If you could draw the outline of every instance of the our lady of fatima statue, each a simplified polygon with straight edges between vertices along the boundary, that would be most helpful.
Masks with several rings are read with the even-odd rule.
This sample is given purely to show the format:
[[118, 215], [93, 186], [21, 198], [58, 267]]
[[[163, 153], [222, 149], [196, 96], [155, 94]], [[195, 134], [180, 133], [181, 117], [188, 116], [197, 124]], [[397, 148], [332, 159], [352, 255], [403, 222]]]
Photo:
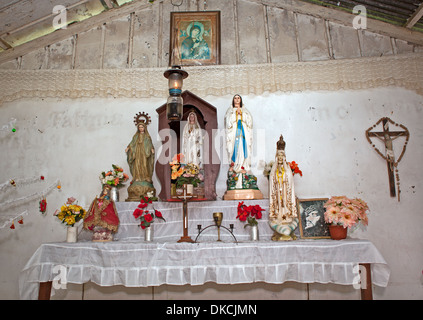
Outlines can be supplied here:
[[295, 195], [293, 174], [289, 164], [286, 160], [285, 153], [285, 142], [281, 134], [279, 141], [277, 143], [277, 148], [275, 160], [269, 176], [269, 196], [270, 200], [269, 207], [269, 221], [270, 227], [274, 230], [274, 234], [271, 239], [277, 241], [295, 240], [294, 230], [297, 228], [299, 220], [297, 212]]

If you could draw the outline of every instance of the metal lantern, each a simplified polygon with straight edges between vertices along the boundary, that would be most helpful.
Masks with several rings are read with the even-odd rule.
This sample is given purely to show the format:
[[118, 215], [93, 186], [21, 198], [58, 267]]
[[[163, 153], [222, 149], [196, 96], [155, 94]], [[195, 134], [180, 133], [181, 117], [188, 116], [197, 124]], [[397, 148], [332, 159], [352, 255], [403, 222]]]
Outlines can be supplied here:
[[182, 70], [180, 66], [172, 66], [171, 68], [164, 72], [164, 77], [168, 79], [169, 96], [167, 102], [167, 119], [171, 121], [179, 121], [182, 119], [183, 111], [183, 100], [181, 96], [182, 91], [183, 79], [187, 78], [188, 74], [186, 71]]

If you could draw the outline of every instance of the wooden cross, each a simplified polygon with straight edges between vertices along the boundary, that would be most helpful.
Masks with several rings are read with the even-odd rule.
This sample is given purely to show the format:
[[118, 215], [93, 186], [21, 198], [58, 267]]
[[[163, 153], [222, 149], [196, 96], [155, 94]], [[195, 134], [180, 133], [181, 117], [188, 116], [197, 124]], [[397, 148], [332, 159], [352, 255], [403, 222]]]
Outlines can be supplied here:
[[[384, 117], [379, 120], [373, 127], [369, 128], [366, 132], [366, 136], [368, 141], [377, 152], [381, 156], [386, 160], [388, 172], [390, 192], [391, 198], [396, 196], [394, 168], [397, 172], [397, 184], [399, 189], [399, 178], [397, 166], [399, 162], [402, 158], [405, 152], [406, 146], [408, 142], [409, 138], [409, 131], [405, 126], [395, 123], [390, 118]], [[397, 161], [396, 162], [393, 147], [393, 141], [401, 136], [405, 136], [406, 140], [401, 153]], [[385, 155], [380, 151], [370, 139], [371, 137], [375, 137], [379, 139], [384, 143], [385, 147]], [[383, 132], [372, 132], [370, 131], [382, 122], [383, 128]], [[389, 123], [394, 125], [403, 129], [403, 131], [389, 131]], [[398, 202], [400, 199], [400, 192], [398, 188]]]

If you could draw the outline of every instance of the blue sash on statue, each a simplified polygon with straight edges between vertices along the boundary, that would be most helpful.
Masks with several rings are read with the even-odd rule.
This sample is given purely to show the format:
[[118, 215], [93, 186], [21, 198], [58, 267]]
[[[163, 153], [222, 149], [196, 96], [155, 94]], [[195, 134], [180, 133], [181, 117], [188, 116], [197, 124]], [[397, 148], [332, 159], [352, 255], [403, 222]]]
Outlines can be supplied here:
[[239, 145], [239, 140], [242, 139], [242, 145], [244, 154], [244, 158], [246, 159], [248, 155], [247, 151], [246, 142], [244, 131], [241, 119], [239, 119], [237, 123], [236, 136], [235, 142], [233, 155], [232, 156], [231, 161], [234, 162], [236, 161], [236, 156], [238, 151]]

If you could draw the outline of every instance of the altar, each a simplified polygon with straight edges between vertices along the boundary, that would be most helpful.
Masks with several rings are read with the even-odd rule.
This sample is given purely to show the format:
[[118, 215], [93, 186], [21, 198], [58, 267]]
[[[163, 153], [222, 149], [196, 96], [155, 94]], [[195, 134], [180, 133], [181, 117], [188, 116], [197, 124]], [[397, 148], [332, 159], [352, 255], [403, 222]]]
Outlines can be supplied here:
[[[150, 287], [164, 284], [197, 286], [210, 282], [218, 284], [235, 284], [259, 282], [282, 284], [287, 281], [306, 283], [333, 283], [345, 285], [360, 285], [359, 265], [363, 266], [372, 271], [366, 276], [367, 286], [364, 291], [362, 283], [362, 298], [372, 298], [372, 285], [387, 287], [390, 272], [386, 262], [378, 250], [370, 241], [351, 239], [338, 241], [327, 239], [313, 240], [307, 239], [285, 242], [275, 242], [270, 240], [272, 232], [265, 216], [259, 222], [260, 241], [249, 241], [249, 229], [236, 219], [236, 209], [239, 201], [200, 201], [188, 203], [189, 214], [189, 235], [194, 239], [198, 238], [196, 243], [176, 243], [182, 232], [182, 204], [178, 202], [154, 202], [155, 209], [160, 210], [166, 219], [166, 223], [154, 222], [154, 238], [152, 242], [144, 242], [143, 232], [132, 215], [137, 203], [121, 202], [116, 203], [121, 224], [113, 242], [90, 242], [90, 234], [83, 231], [79, 234], [79, 241], [75, 243], [46, 243], [41, 245], [23, 268], [19, 279], [20, 299], [49, 298], [52, 282], [58, 275], [57, 266], [65, 267], [67, 283], [83, 284], [91, 281], [101, 286]], [[212, 227], [198, 237], [198, 224], [204, 226], [213, 224], [212, 213], [216, 211], [223, 212], [222, 226], [234, 224], [234, 233], [237, 243], [230, 233], [221, 230], [221, 242], [217, 242], [217, 229]], [[268, 208], [268, 199], [247, 201]]]

